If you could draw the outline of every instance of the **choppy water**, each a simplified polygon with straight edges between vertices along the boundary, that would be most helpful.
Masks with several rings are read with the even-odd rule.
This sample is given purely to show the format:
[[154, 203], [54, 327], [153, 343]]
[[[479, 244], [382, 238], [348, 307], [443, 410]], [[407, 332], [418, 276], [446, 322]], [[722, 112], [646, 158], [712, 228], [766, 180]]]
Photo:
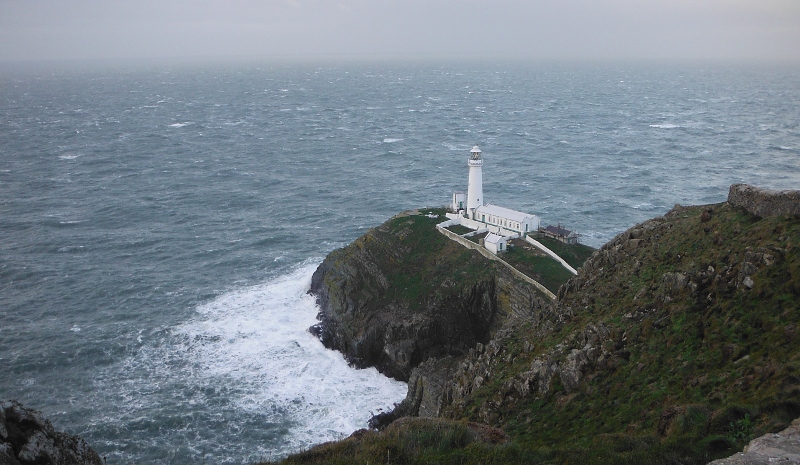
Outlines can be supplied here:
[[48, 414], [58, 427], [83, 435], [112, 463], [238, 463], [279, 455], [362, 428], [371, 414], [403, 398], [406, 387], [371, 370], [351, 370], [338, 354], [326, 350], [304, 330], [316, 320], [313, 300], [306, 295], [311, 273], [327, 252], [344, 245], [402, 209], [447, 203], [452, 191], [466, 189], [468, 150], [478, 143], [484, 152], [484, 190], [487, 201], [540, 215], [544, 224], [559, 222], [582, 233], [584, 242], [597, 247], [629, 226], [667, 211], [673, 205], [722, 202], [731, 183], [745, 182], [776, 189], [800, 187], [800, 74], [797, 69], [480, 65], [437, 66], [284, 66], [72, 71], [2, 70], [0, 81], [0, 398], [15, 398]]

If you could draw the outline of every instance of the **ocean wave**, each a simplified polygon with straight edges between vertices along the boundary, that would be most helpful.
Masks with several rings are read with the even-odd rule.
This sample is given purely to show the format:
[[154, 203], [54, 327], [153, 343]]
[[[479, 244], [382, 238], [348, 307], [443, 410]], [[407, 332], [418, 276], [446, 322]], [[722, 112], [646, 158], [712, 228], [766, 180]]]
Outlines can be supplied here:
[[176, 128], [181, 128], [194, 123], [190, 122], [183, 122], [181, 123], [174, 123], [169, 125], [169, 127]]
[[673, 129], [682, 127], [679, 125], [669, 123], [664, 123], [660, 124], [650, 124], [649, 126], [653, 128], [666, 129]]
[[[171, 330], [166, 345], [146, 346], [119, 369], [138, 374], [130, 380], [127, 393], [121, 393], [131, 402], [126, 417], [137, 417], [140, 409], [155, 408], [161, 411], [182, 411], [186, 407], [171, 407], [170, 402], [189, 402], [193, 407], [228, 417], [257, 422], [265, 432], [282, 439], [271, 441], [266, 450], [238, 451], [238, 454], [261, 453], [277, 457], [323, 442], [343, 437], [366, 425], [371, 413], [387, 409], [405, 396], [407, 384], [387, 378], [374, 369], [357, 370], [350, 367], [341, 353], [326, 349], [307, 329], [315, 323], [318, 309], [313, 297], [307, 294], [311, 277], [319, 262], [315, 260], [307, 262], [293, 271], [268, 283], [226, 293], [196, 308], [197, 316]], [[189, 399], [176, 400], [154, 392], [150, 400], [164, 405], [147, 405], [147, 396], [141, 397], [142, 392], [171, 390], [170, 383], [178, 383], [190, 395]], [[225, 449], [238, 441], [233, 431], [229, 437], [221, 437], [219, 445], [205, 451], [221, 463], [230, 452]], [[205, 437], [214, 424], [194, 424], [192, 434]], [[219, 410], [217, 395], [225, 392], [225, 409]], [[154, 388], [150, 385], [157, 378], [163, 385]]]

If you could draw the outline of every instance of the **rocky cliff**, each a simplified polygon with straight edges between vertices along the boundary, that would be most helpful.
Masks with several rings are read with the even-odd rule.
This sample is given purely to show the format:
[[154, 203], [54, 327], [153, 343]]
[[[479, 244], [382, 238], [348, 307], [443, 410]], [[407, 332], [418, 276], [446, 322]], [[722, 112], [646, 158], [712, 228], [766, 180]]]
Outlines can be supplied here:
[[447, 219], [432, 210], [402, 214], [369, 231], [351, 245], [330, 253], [313, 275], [310, 292], [315, 296], [320, 307], [319, 324], [312, 328], [327, 347], [341, 351], [357, 367], [374, 366], [387, 375], [405, 381], [410, 379], [413, 369], [427, 360], [462, 356], [477, 344], [489, 342], [492, 332], [514, 318], [526, 318], [536, 309], [546, 305], [546, 300], [530, 285], [513, 277], [508, 270], [449, 240], [436, 231], [435, 224]]
[[[733, 453], [757, 435], [779, 431], [800, 415], [800, 252], [800, 218], [797, 213], [797, 193], [764, 191], [744, 186], [733, 186], [727, 203], [693, 207], [677, 206], [667, 214], [628, 229], [597, 251], [558, 293], [558, 301], [552, 304], [533, 299], [525, 306], [522, 292], [516, 292], [517, 312], [497, 311], [504, 307], [498, 270], [483, 265], [456, 271], [459, 280], [452, 288], [495, 280], [492, 292], [487, 288], [484, 312], [493, 314], [489, 337], [474, 337], [456, 351], [431, 354], [410, 374], [409, 395], [398, 414], [421, 414], [485, 424], [504, 429], [512, 439], [511, 446], [470, 445], [468, 455], [456, 447], [435, 450], [438, 455], [466, 463], [556, 462], [561, 463], [701, 463]], [[404, 463], [413, 463], [432, 451], [411, 447]], [[430, 304], [430, 287], [414, 295], [424, 308]], [[450, 267], [437, 269], [440, 283], [452, 278]], [[340, 294], [338, 308], [358, 309], [348, 304], [348, 293]], [[385, 293], [398, 292], [385, 271]], [[375, 254], [372, 269], [381, 269], [382, 258]], [[443, 256], [437, 258], [414, 269], [419, 273]], [[368, 459], [370, 442], [358, 446]], [[413, 243], [416, 230], [410, 229], [404, 239]], [[383, 298], [375, 286], [375, 299]]]
[[103, 462], [96, 452], [81, 438], [61, 432], [55, 430], [49, 420], [45, 419], [40, 412], [27, 408], [15, 401], [1, 401], [0, 406], [0, 465], [103, 465]]

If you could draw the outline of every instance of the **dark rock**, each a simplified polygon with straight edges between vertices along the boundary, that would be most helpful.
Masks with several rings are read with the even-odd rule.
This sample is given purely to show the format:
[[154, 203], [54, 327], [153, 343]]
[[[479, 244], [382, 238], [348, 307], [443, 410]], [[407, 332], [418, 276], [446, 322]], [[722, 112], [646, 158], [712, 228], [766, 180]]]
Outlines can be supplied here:
[[759, 188], [745, 184], [735, 184], [730, 187], [728, 198], [728, 203], [735, 206], [742, 207], [750, 213], [757, 216], [763, 217], [784, 215], [789, 216], [793, 216], [800, 215], [800, 191], [795, 190], [775, 191]]
[[[409, 228], [418, 226], [414, 221], [424, 221], [424, 217], [405, 217], [399, 216], [370, 231], [350, 245], [329, 254], [313, 275], [310, 293], [314, 295], [320, 308], [319, 323], [310, 329], [327, 347], [342, 352], [350, 363], [358, 367], [374, 366], [383, 373], [398, 380], [409, 381], [414, 368], [430, 358], [458, 357], [465, 355], [475, 344], [488, 342], [493, 331], [510, 317], [526, 317], [547, 303], [530, 284], [515, 278], [510, 271], [439, 234], [432, 225], [417, 228], [420, 232], [410, 235]], [[398, 286], [416, 286], [426, 292], [409, 291]], [[429, 274], [424, 282], [418, 282], [418, 275]], [[411, 245], [426, 249], [422, 253]], [[435, 267], [437, 272], [431, 275], [430, 268]]]
[[2, 401], [0, 405], [0, 465], [103, 465], [102, 461], [98, 454], [80, 437], [61, 432], [55, 431], [51, 423], [38, 411], [27, 408], [15, 401]]

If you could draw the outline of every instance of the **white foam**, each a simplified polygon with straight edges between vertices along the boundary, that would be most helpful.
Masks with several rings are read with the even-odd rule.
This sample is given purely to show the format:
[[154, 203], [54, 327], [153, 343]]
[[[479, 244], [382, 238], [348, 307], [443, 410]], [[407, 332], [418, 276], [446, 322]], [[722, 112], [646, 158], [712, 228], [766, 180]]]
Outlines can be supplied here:
[[446, 147], [448, 150], [453, 151], [468, 151], [470, 148], [465, 145], [463, 146], [458, 145], [449, 143], [443, 143], [442, 145]]
[[175, 128], [179, 128], [184, 127], [190, 124], [192, 124], [192, 122], [181, 122], [183, 123], [178, 123], [170, 124], [169, 127]]
[[341, 437], [365, 426], [372, 412], [389, 408], [405, 396], [407, 385], [387, 378], [374, 369], [356, 370], [349, 367], [341, 354], [325, 348], [307, 329], [315, 323], [318, 310], [313, 298], [306, 294], [317, 263], [311, 263], [270, 283], [225, 294], [213, 301], [197, 308], [198, 318], [175, 328], [176, 335], [183, 336], [190, 346], [184, 356], [191, 357], [195, 375], [203, 378], [211, 385], [236, 382], [238, 396], [229, 400], [239, 410], [252, 413], [265, 413], [277, 407], [292, 420], [291, 435], [282, 453]]
[[404, 140], [400, 138], [384, 138], [383, 143], [392, 143]]
[[680, 128], [681, 126], [669, 123], [665, 123], [661, 124], [650, 124], [649, 126], [653, 128], [668, 129]]

